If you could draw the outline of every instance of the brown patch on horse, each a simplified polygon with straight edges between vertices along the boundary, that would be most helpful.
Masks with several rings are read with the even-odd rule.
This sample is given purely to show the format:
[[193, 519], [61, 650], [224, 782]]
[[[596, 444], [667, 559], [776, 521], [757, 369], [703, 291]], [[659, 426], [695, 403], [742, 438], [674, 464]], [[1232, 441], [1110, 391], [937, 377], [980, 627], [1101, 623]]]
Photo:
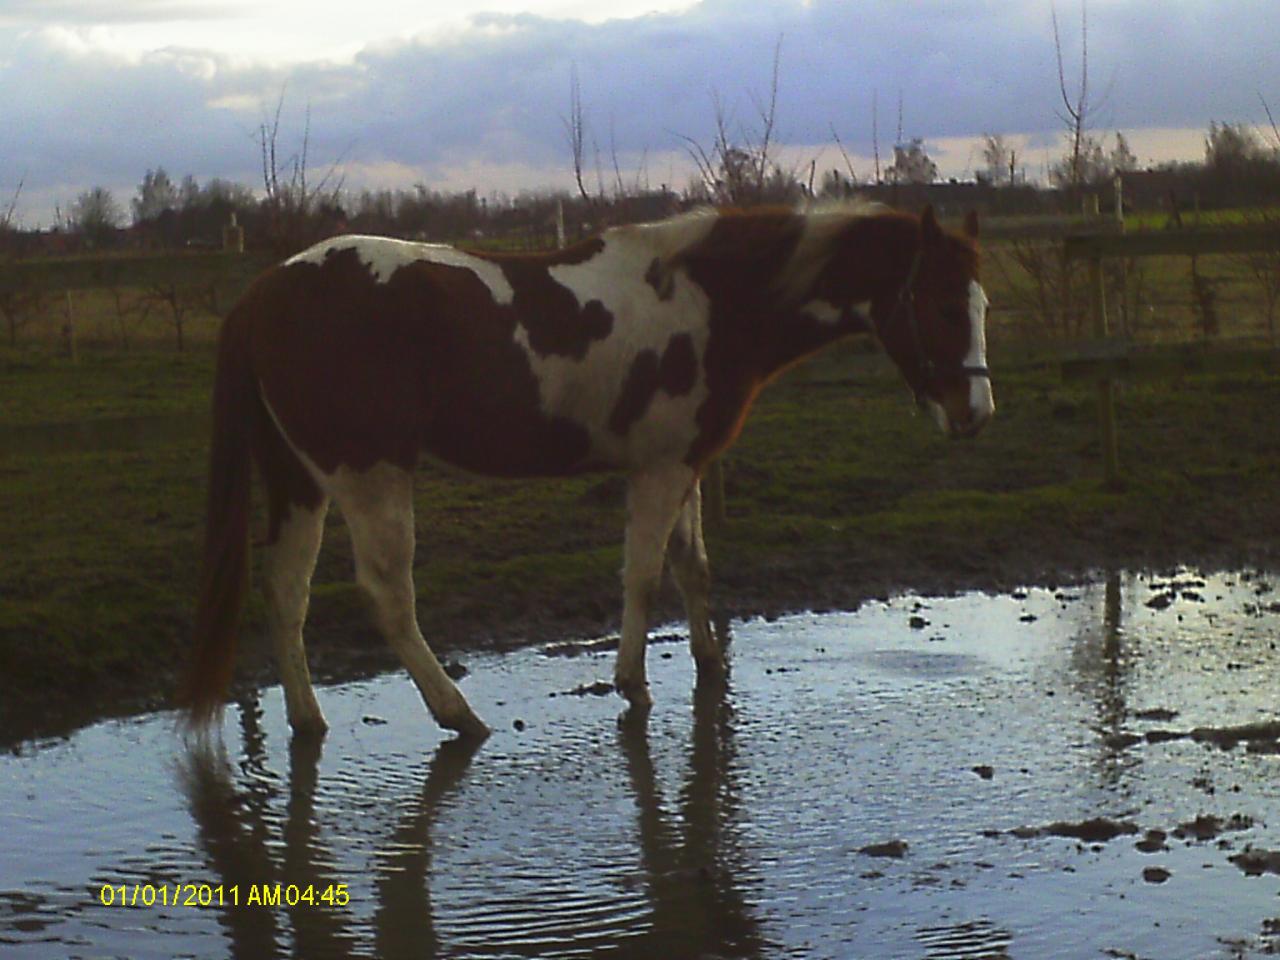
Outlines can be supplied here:
[[660, 379], [660, 360], [655, 350], [647, 349], [638, 353], [632, 363], [608, 420], [609, 431], [624, 437], [632, 425], [644, 415], [659, 387]]
[[593, 342], [607, 337], [612, 331], [614, 318], [599, 300], [594, 299], [580, 305], [574, 294], [551, 277], [548, 267], [557, 263], [575, 263], [581, 260], [554, 261], [521, 257], [496, 259], [513, 291], [513, 305], [518, 315], [518, 321], [527, 331], [530, 347], [541, 356], [560, 355], [582, 360]]
[[659, 381], [664, 392], [673, 397], [682, 396], [690, 392], [695, 384], [697, 375], [697, 358], [694, 350], [692, 335], [685, 333], [673, 335], [668, 342], [659, 365]]
[[699, 431], [684, 460], [698, 470], [737, 438], [758, 390], [772, 373], [771, 342], [778, 327], [774, 292], [782, 272], [796, 250], [803, 233], [805, 220], [790, 210], [770, 209], [755, 211], [724, 210], [705, 238], [677, 256], [678, 263], [706, 294], [710, 303], [709, 336], [704, 355], [708, 395], [696, 414]]
[[354, 248], [334, 251], [321, 263], [296, 263], [267, 274], [252, 294], [254, 367], [266, 399], [291, 442], [327, 474], [343, 465], [361, 472], [384, 460], [410, 470], [423, 449], [465, 468], [503, 476], [552, 474], [577, 470], [591, 449], [587, 430], [573, 421], [542, 415], [538, 383], [524, 350], [514, 341], [516, 309], [494, 302], [491, 292], [471, 269], [422, 261], [400, 267], [384, 282], [374, 282]]
[[674, 295], [674, 277], [672, 271], [664, 266], [660, 258], [654, 257], [650, 263], [644, 275], [644, 279], [654, 290], [659, 300], [665, 302], [670, 300]]
[[686, 395], [693, 389], [697, 374], [697, 361], [691, 336], [687, 333], [672, 335], [660, 359], [656, 351], [649, 349], [641, 351], [633, 361], [608, 420], [609, 431], [624, 437], [633, 424], [644, 416], [659, 390], [673, 397]]
[[612, 332], [614, 318], [598, 299], [580, 305], [573, 293], [555, 281], [548, 272], [551, 267], [585, 263], [603, 251], [606, 242], [600, 237], [593, 237], [560, 250], [522, 253], [468, 252], [501, 268], [514, 293], [513, 303], [519, 315], [519, 323], [527, 330], [530, 347], [541, 356], [560, 355], [582, 360], [593, 341], [604, 339]]

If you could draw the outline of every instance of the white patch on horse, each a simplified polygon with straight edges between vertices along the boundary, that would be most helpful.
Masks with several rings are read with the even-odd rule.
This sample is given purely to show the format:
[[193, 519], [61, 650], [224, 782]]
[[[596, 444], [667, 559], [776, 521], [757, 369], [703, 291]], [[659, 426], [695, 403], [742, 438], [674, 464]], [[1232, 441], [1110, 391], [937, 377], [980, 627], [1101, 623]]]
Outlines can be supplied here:
[[818, 276], [827, 265], [840, 237], [855, 221], [884, 212], [887, 208], [880, 203], [856, 200], [824, 202], [797, 211], [803, 218], [803, 228], [794, 252], [779, 279], [779, 290], [785, 299], [794, 302], [811, 290]]
[[[847, 315], [844, 310], [824, 299], [814, 299], [805, 304], [801, 309], [801, 313], [808, 316], [823, 325], [835, 326], [841, 323]], [[848, 308], [853, 314], [868, 318], [871, 305], [870, 302], [852, 303]]]
[[930, 413], [938, 427], [943, 433], [950, 433], [952, 429], [951, 421], [944, 407], [939, 403], [931, 398], [926, 398], [927, 407]]
[[348, 235], [321, 242], [285, 261], [285, 266], [297, 263], [322, 263], [331, 252], [352, 249], [377, 283], [386, 283], [400, 267], [423, 261], [466, 269], [472, 272], [488, 289], [495, 302], [501, 305], [510, 305], [515, 295], [500, 267], [489, 261], [447, 245], [406, 241], [376, 236]]
[[[987, 367], [985, 329], [985, 322], [989, 301], [981, 285], [975, 280], [969, 283], [970, 348], [963, 362], [968, 367]], [[983, 376], [971, 376], [970, 381], [970, 404], [974, 423], [981, 423], [990, 418], [996, 410], [990, 378]]]
[[[560, 355], [540, 355], [531, 346], [526, 328], [517, 325], [515, 339], [527, 356], [539, 385], [541, 408], [545, 415], [571, 418], [588, 430], [595, 456], [619, 466], [653, 462], [667, 455], [681, 456], [698, 432], [695, 414], [708, 395], [701, 363], [709, 333], [707, 296], [677, 270], [666, 300], [644, 278], [655, 256], [664, 257], [674, 238], [653, 227], [642, 226], [606, 231], [602, 250], [586, 261], [550, 267], [550, 277], [574, 295], [580, 305], [597, 299], [614, 319], [607, 337], [592, 342], [582, 360]], [[633, 423], [625, 436], [619, 436], [607, 426], [635, 358], [647, 349], [662, 357], [673, 335], [689, 334], [697, 362], [697, 373], [692, 390], [674, 398], [659, 389], [642, 417]], [[709, 230], [709, 222], [702, 218], [678, 221], [681, 242], [688, 242], [694, 227]]]
[[[460, 690], [446, 673], [425, 641], [417, 624], [412, 570], [415, 540], [412, 472], [382, 461], [361, 472], [342, 464], [332, 473], [325, 473], [288, 438], [259, 381], [259, 391], [268, 414], [285, 441], [329, 498], [337, 503], [350, 532], [356, 563], [356, 580], [374, 604], [374, 618], [385, 638], [408, 670], [430, 712], [442, 726], [474, 735], [487, 735], [487, 727], [474, 714]], [[303, 609], [297, 619], [296, 638], [288, 632], [277, 642], [292, 724], [295, 718], [322, 728], [325, 723], [312, 694], [301, 642], [301, 629], [306, 600], [293, 601]], [[276, 571], [277, 578], [285, 574], [310, 577], [323, 528], [317, 519], [313, 533], [316, 542], [281, 558], [292, 570]]]
[[617, 226], [606, 232], [605, 238], [634, 239], [648, 248], [652, 255], [665, 260], [689, 249], [707, 237], [719, 218], [719, 213], [714, 207], [700, 207], [675, 217], [655, 222]]

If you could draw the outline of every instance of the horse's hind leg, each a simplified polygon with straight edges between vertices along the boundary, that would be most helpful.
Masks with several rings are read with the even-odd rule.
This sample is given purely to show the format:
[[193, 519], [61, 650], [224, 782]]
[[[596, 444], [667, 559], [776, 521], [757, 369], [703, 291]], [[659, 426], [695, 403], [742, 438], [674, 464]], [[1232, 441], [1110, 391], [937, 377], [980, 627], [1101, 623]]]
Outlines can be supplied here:
[[264, 591], [268, 629], [271, 636], [284, 690], [289, 725], [296, 734], [321, 734], [327, 726], [313, 690], [303, 641], [303, 628], [309, 601], [310, 585], [322, 537], [328, 501], [322, 498], [318, 506], [310, 508], [296, 504], [287, 506], [280, 520], [276, 538], [266, 546], [263, 563]]
[[699, 683], [715, 682], [724, 678], [725, 668], [723, 652], [711, 629], [709, 602], [710, 588], [709, 563], [702, 530], [701, 498], [699, 486], [695, 484], [678, 516], [668, 544], [668, 555], [673, 576], [683, 597], [689, 626], [691, 651], [696, 663]]
[[695, 479], [692, 470], [683, 464], [670, 464], [650, 468], [632, 475], [629, 482], [623, 575], [624, 601], [621, 637], [615, 671], [615, 686], [633, 707], [643, 710], [651, 704], [646, 678], [645, 655], [650, 610], [660, 585], [667, 544], [677, 517]]
[[329, 484], [349, 526], [355, 555], [357, 582], [371, 599], [377, 625], [406, 666], [434, 718], [442, 726], [476, 738], [488, 735], [488, 727], [477, 717], [424, 640], [417, 623], [412, 568], [415, 541], [411, 473], [387, 464], [380, 464], [361, 474], [341, 469]]

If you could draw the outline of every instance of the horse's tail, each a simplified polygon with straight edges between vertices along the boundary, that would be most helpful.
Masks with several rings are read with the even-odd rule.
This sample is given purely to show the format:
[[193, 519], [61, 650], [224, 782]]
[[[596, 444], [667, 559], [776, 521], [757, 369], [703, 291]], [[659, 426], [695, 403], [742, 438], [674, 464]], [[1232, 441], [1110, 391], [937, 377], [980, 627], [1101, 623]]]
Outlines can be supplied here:
[[251, 361], [248, 313], [236, 308], [225, 319], [220, 333], [213, 397], [213, 432], [209, 466], [204, 546], [191, 657], [176, 697], [191, 727], [204, 727], [219, 713], [232, 679], [239, 622], [248, 584], [252, 446], [255, 422], [264, 414]]

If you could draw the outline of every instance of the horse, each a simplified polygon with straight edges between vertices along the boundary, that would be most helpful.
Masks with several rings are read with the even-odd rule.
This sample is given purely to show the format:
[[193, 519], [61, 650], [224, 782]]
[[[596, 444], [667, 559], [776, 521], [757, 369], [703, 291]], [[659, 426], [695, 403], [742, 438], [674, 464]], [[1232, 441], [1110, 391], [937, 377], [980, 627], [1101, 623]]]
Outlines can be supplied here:
[[232, 679], [238, 623], [247, 583], [252, 463], [265, 487], [267, 526], [262, 570], [267, 620], [293, 734], [324, 734], [326, 723], [311, 685], [302, 631], [327, 508], [335, 501], [350, 528], [358, 584], [369, 597], [378, 627], [402, 660], [436, 723], [465, 737], [483, 738], [489, 732], [425, 642], [415, 614], [413, 471], [424, 453], [478, 474], [512, 478], [620, 471], [627, 479], [621, 634], [613, 681], [634, 712], [651, 707], [644, 661], [650, 610], [668, 559], [687, 615], [699, 685], [725, 676], [725, 652], [709, 627], [710, 576], [701, 520], [700, 476], [737, 438], [760, 390], [790, 367], [852, 333], [873, 332], [921, 405], [952, 436], [975, 435], [994, 412], [984, 329], [988, 300], [979, 281], [978, 220], [971, 212], [958, 233], [942, 229], [931, 207], [917, 216], [870, 205], [843, 205], [800, 211], [785, 208], [703, 209], [653, 223], [611, 227], [591, 239], [548, 253], [506, 253], [356, 235], [334, 237], [296, 254], [254, 280], [221, 327], [217, 354], [204, 550], [190, 664], [177, 696], [192, 726], [206, 726], [220, 711]]

